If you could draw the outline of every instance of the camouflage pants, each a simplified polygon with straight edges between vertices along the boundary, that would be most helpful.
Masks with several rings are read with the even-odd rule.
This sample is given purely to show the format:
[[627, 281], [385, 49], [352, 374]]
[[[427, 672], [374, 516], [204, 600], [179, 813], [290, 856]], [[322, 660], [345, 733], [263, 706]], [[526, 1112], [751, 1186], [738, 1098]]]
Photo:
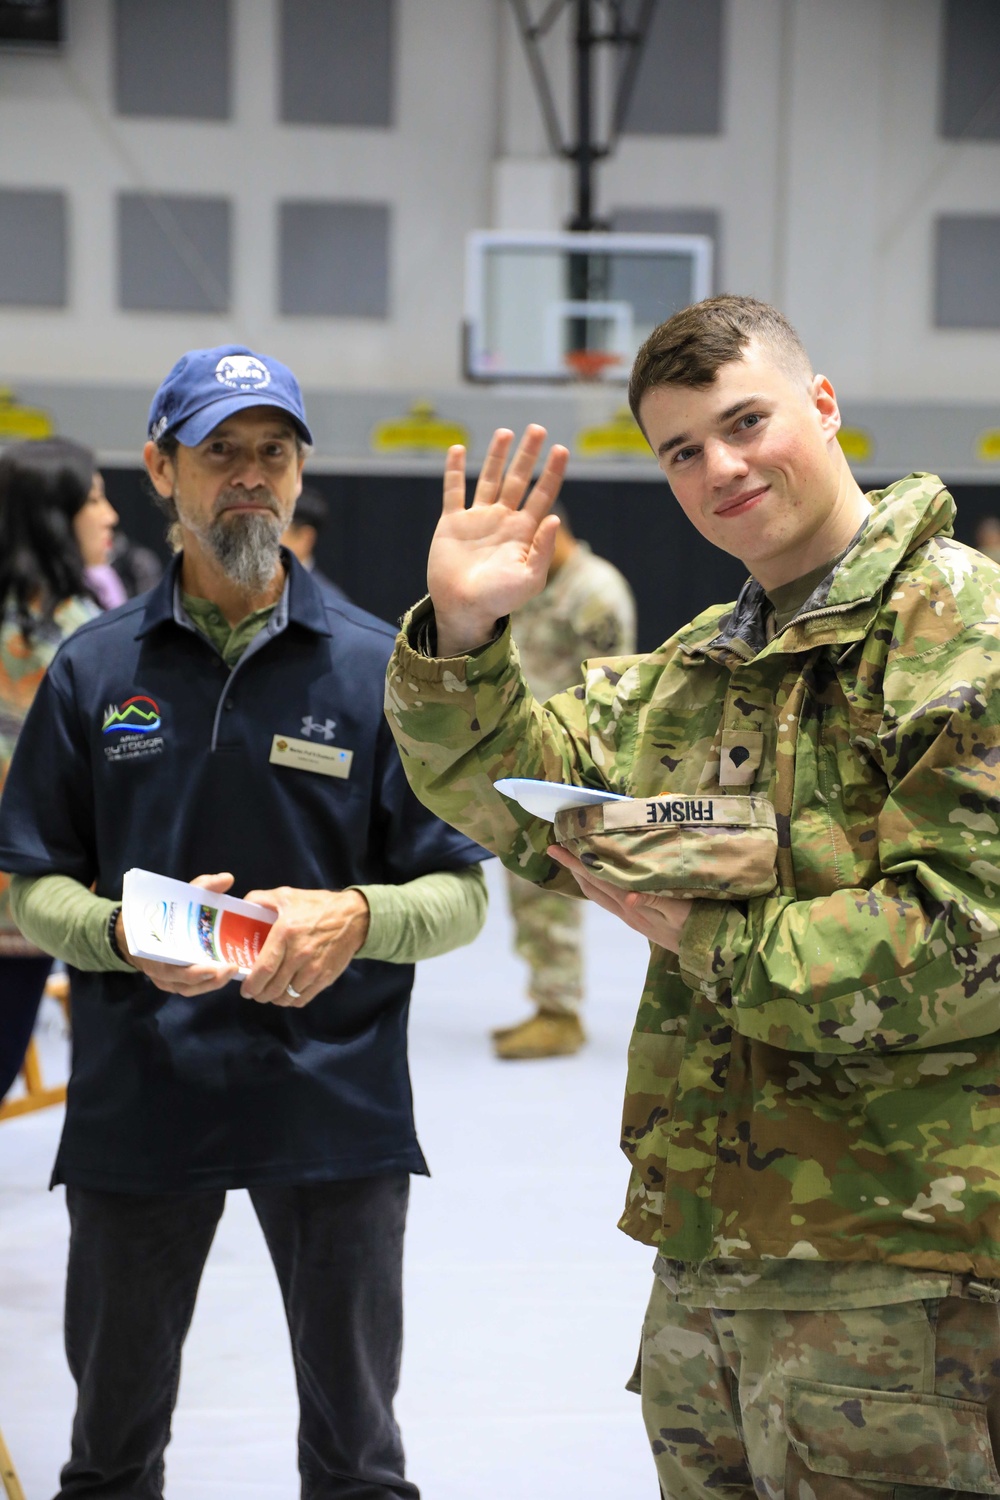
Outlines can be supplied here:
[[957, 1296], [874, 1308], [827, 1311], [721, 1310], [680, 1306], [657, 1280], [646, 1315], [641, 1358], [641, 1402], [663, 1495], [671, 1500], [877, 1500], [942, 1500], [981, 1494], [1000, 1495], [1000, 1479], [994, 1454], [1000, 1455], [1000, 1311], [996, 1304]]
[[554, 892], [544, 891], [532, 883], [507, 872], [509, 902], [515, 925], [515, 950], [529, 964], [530, 976], [528, 994], [540, 1009], [552, 1013], [577, 1014], [581, 1008], [583, 993], [583, 970], [581, 944], [583, 903]]

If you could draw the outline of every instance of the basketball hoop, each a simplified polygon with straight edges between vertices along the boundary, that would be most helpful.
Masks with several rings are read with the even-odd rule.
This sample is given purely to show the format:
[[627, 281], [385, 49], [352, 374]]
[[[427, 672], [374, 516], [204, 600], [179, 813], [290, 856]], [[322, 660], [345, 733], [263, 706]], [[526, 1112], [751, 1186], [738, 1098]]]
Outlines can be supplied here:
[[565, 363], [579, 379], [586, 381], [594, 381], [600, 378], [605, 369], [622, 363], [622, 355], [607, 350], [593, 349], [578, 349], [567, 352], [564, 356]]

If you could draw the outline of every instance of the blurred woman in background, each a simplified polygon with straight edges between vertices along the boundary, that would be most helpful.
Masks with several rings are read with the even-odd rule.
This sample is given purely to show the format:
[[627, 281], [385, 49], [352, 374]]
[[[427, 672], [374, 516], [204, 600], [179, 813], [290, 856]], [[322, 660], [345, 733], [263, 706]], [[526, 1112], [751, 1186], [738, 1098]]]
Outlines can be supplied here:
[[[42, 677], [62, 640], [101, 610], [87, 575], [88, 568], [104, 568], [110, 559], [117, 514], [108, 501], [92, 450], [67, 439], [55, 438], [9, 445], [0, 456], [0, 789], [5, 781], [16, 738]], [[28, 1045], [52, 960], [22, 938], [9, 914], [9, 876], [0, 873], [0, 1101], [16, 1077]]]

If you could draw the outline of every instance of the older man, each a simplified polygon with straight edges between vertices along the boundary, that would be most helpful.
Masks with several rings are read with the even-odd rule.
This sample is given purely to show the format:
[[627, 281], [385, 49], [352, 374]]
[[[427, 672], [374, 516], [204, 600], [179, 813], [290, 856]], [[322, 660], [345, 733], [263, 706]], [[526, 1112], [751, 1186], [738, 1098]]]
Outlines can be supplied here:
[[[1000, 568], [951, 538], [954, 503], [937, 477], [919, 473], [866, 496], [854, 480], [836, 439], [841, 417], [834, 392], [780, 312], [751, 298], [724, 296], [685, 310], [655, 331], [638, 354], [629, 390], [633, 409], [685, 515], [710, 542], [741, 559], [752, 574], [736, 602], [712, 607], [648, 657], [590, 662], [584, 684], [542, 706], [530, 698], [511, 652], [505, 618], [542, 586], [558, 523], [549, 515], [567, 453], [554, 449], [532, 494], [524, 499], [544, 432], [531, 428], [505, 476], [512, 433], [498, 434], [467, 511], [460, 450], [452, 455], [428, 572], [431, 600], [407, 620], [388, 678], [388, 708], [412, 783], [432, 807], [497, 850], [516, 871], [554, 889], [573, 883], [648, 939], [652, 956], [630, 1049], [622, 1143], [633, 1169], [622, 1228], [659, 1250], [637, 1375], [663, 1495], [815, 1500], [1000, 1493], [1000, 1118], [996, 1106], [1000, 1068]], [[626, 799], [559, 815], [559, 829], [500, 797], [491, 784], [506, 774], [574, 783]]]
[[[79, 1401], [60, 1495], [159, 1500], [184, 1337], [227, 1188], [248, 1188], [285, 1300], [300, 1398], [299, 1467], [308, 1500], [413, 1500], [392, 1408], [401, 1355], [401, 1252], [410, 1173], [427, 1171], [413, 1128], [405, 1034], [414, 960], [472, 940], [484, 919], [483, 851], [424, 811], [408, 789], [380, 708], [391, 629], [349, 603], [330, 599], [279, 543], [298, 497], [309, 431], [297, 381], [281, 363], [238, 346], [189, 352], [176, 364], [153, 399], [144, 462], [181, 546], [171, 570], [152, 592], [93, 623], [56, 656], [26, 723], [0, 807], [0, 866], [14, 873], [15, 917], [34, 942], [84, 971], [74, 986], [74, 1053], [66, 1122], [52, 1180], [66, 1184], [71, 1227], [65, 1341]], [[119, 911], [123, 874], [132, 865], [248, 895], [279, 913], [253, 970], [240, 984], [233, 969], [209, 964], [180, 969], [130, 955]]]

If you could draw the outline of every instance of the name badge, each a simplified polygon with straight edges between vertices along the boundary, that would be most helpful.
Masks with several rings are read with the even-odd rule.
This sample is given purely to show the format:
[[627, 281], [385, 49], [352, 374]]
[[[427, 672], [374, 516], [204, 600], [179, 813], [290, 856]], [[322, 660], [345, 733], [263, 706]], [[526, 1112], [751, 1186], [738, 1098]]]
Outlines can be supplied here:
[[312, 772], [318, 774], [344, 779], [349, 778], [354, 751], [323, 744], [317, 744], [306, 739], [274, 734], [268, 762], [273, 764]]

